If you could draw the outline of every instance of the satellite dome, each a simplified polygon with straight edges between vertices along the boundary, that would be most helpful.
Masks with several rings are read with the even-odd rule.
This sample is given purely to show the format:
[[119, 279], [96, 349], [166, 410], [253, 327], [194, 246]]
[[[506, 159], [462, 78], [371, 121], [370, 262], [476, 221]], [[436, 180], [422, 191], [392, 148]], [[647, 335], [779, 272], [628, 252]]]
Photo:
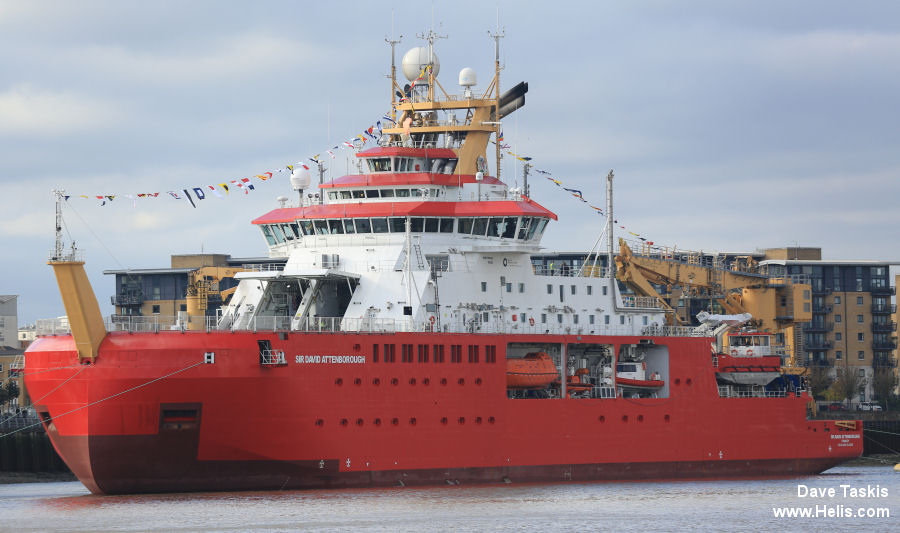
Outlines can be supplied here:
[[471, 87], [477, 85], [477, 79], [475, 70], [469, 67], [465, 67], [460, 71], [459, 76], [459, 85], [463, 87]]
[[293, 189], [298, 191], [307, 189], [311, 182], [311, 176], [309, 170], [301, 166], [297, 166], [291, 173], [290, 181]]
[[[423, 67], [429, 64], [429, 53], [427, 47], [416, 47], [408, 51], [403, 57], [401, 63], [401, 68], [403, 73], [407, 80], [412, 81], [416, 80], [419, 76]], [[440, 63], [436, 54], [432, 54], [433, 64], [433, 73], [436, 77], [440, 70]]]

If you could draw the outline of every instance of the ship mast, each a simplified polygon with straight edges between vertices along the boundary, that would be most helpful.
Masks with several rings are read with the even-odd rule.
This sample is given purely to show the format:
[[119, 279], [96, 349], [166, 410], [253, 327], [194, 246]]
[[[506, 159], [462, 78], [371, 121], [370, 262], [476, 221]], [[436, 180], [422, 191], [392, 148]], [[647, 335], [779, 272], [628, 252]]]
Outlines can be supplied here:
[[402, 34], [396, 39], [393, 38], [393, 26], [392, 28], [392, 34], [390, 40], [386, 36], [385, 40], [391, 47], [391, 72], [390, 76], [391, 82], [391, 119], [395, 124], [397, 119], [396, 114], [396, 94], [398, 87], [396, 80], [395, 48], [395, 46], [401, 42]]
[[498, 103], [496, 110], [498, 115], [493, 119], [497, 121], [495, 134], [496, 158], [496, 178], [500, 180], [500, 163], [501, 157], [499, 133], [501, 127], [500, 122], [499, 110], [500, 90], [500, 57], [499, 53], [500, 47], [500, 39], [505, 36], [505, 30], [501, 30], [499, 26], [499, 7], [498, 10], [498, 25], [496, 33], [487, 32], [495, 41], [495, 98]]
[[610, 170], [607, 177], [607, 229], [607, 244], [608, 248], [607, 263], [607, 267], [608, 277], [611, 279], [615, 278], [615, 265], [613, 256], [614, 250], [613, 226], [614, 222], [613, 217], [613, 181], [614, 175], [613, 170]]

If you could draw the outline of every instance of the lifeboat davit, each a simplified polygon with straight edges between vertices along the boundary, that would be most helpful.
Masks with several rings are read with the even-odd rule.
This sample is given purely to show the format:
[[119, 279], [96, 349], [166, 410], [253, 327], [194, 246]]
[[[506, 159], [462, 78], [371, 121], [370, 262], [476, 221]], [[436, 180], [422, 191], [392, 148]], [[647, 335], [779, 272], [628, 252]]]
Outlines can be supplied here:
[[616, 380], [617, 385], [625, 387], [648, 389], [656, 389], [664, 386], [664, 381], [659, 379], [642, 380], [619, 377], [617, 377]]
[[507, 387], [511, 389], [529, 389], [544, 388], [559, 378], [559, 373], [551, 357], [546, 352], [532, 352], [521, 358], [507, 359]]

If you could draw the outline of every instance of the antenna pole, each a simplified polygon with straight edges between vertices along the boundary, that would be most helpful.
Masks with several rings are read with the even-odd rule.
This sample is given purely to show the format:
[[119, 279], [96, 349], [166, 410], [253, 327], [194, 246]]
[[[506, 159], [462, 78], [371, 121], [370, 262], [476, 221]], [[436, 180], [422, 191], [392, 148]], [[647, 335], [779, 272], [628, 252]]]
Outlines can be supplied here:
[[501, 157], [499, 135], [500, 128], [502, 127], [499, 123], [500, 119], [499, 114], [500, 82], [500, 39], [505, 36], [505, 29], [501, 29], [499, 23], [499, 9], [498, 7], [497, 20], [497, 28], [496, 32], [492, 33], [488, 31], [489, 36], [495, 40], [495, 98], [496, 102], [495, 111], [496, 117], [493, 119], [498, 122], [495, 126], [496, 156], [496, 168], [497, 178], [500, 179], [500, 165]]
[[608, 248], [607, 259], [607, 267], [608, 277], [611, 279], [615, 277], [614, 248], [613, 226], [614, 222], [613, 215], [613, 181], [614, 175], [613, 170], [610, 170], [607, 177], [607, 244]]
[[385, 36], [385, 41], [391, 46], [391, 72], [390, 76], [391, 80], [391, 118], [396, 125], [396, 89], [397, 85], [396, 80], [395, 51], [395, 46], [401, 42], [402, 34], [396, 39], [393, 38], [393, 18], [392, 21], [392, 34], [390, 39]]
[[528, 182], [528, 178], [530, 170], [532, 166], [530, 162], [526, 162], [523, 166], [523, 191], [525, 197], [530, 198], [530, 192]]

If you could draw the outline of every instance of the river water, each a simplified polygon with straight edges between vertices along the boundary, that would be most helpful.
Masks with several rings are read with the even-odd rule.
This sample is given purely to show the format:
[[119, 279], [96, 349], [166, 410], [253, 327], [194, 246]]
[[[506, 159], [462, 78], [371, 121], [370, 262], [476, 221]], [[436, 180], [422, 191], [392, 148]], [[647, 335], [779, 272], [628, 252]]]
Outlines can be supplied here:
[[[0, 531], [433, 531], [778, 531], [845, 530], [852, 531], [900, 531], [900, 473], [887, 466], [836, 467], [821, 475], [786, 479], [602, 483], [518, 484], [487, 486], [447, 486], [413, 488], [99, 496], [92, 495], [78, 482], [36, 483], [0, 485]], [[808, 507], [821, 515], [807, 518], [775, 518], [773, 507]], [[824, 497], [811, 497], [812, 489], [825, 489]], [[854, 516], [861, 509], [862, 513], [882, 516]]]

